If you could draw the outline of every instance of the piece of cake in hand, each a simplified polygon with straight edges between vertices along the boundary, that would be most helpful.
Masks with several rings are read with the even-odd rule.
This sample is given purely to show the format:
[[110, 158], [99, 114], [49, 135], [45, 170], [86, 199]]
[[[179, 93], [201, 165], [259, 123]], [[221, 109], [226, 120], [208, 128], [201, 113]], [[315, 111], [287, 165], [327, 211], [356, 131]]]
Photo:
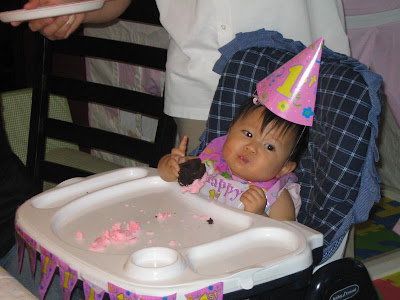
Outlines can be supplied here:
[[180, 168], [178, 180], [179, 184], [183, 187], [182, 192], [190, 191], [192, 193], [198, 193], [202, 186], [204, 186], [206, 178], [206, 168], [199, 158], [191, 159], [185, 162], [180, 164]]
[[179, 164], [180, 169], [179, 174], [178, 181], [181, 186], [188, 186], [192, 184], [196, 179], [201, 179], [206, 171], [206, 169], [205, 165], [201, 162], [200, 158], [196, 158], [194, 159], [190, 159], [183, 163]]

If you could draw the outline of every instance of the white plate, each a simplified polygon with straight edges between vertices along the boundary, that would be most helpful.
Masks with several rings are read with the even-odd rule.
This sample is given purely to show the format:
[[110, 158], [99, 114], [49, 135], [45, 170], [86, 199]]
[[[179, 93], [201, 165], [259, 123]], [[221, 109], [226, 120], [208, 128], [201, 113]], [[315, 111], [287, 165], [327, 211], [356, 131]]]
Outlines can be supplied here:
[[45, 18], [84, 12], [100, 9], [104, 5], [105, 0], [88, 0], [88, 1], [68, 3], [64, 4], [56, 5], [41, 7], [34, 9], [27, 10], [23, 9], [4, 12], [0, 13], [0, 20], [3, 22], [25, 21], [29, 20]]

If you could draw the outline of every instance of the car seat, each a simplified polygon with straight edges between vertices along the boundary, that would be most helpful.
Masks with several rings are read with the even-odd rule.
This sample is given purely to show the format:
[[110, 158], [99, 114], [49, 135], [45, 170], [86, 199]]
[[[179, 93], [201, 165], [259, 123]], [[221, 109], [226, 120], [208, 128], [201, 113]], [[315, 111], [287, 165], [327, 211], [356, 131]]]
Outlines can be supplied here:
[[[373, 164], [379, 158], [375, 141], [378, 135], [378, 119], [381, 109], [380, 90], [382, 81], [381, 77], [353, 58], [334, 52], [324, 46], [321, 61], [314, 120], [314, 124], [310, 129], [309, 144], [295, 171], [300, 183], [302, 203], [297, 219], [301, 223], [324, 234], [324, 244], [321, 255], [314, 255], [314, 266], [328, 264], [314, 273], [311, 279], [315, 286], [323, 287], [325, 283], [331, 286], [337, 284], [330, 295], [347, 287], [343, 280], [352, 276], [345, 277], [338, 275], [335, 280], [320, 280], [337, 268], [330, 261], [347, 235], [351, 225], [365, 221], [373, 204], [380, 199], [379, 177]], [[239, 106], [254, 94], [257, 82], [264, 78], [305, 48], [303, 43], [285, 39], [279, 32], [262, 30], [237, 34], [234, 40], [220, 49], [221, 55], [213, 70], [221, 75], [213, 100], [206, 125], [206, 129], [200, 139], [200, 144], [191, 154], [198, 155], [212, 139], [227, 134], [230, 122]], [[355, 298], [361, 297], [363, 291], [370, 295], [375, 295], [367, 272], [360, 262], [352, 260], [338, 266], [346, 266], [345, 274], [352, 270], [364, 274], [363, 287], [359, 289]], [[318, 295], [309, 291], [308, 295], [313, 299], [318, 299]], [[317, 291], [324, 300], [327, 295], [322, 290]], [[299, 299], [305, 295], [305, 291], [292, 297]], [[265, 294], [262, 299], [267, 299]]]

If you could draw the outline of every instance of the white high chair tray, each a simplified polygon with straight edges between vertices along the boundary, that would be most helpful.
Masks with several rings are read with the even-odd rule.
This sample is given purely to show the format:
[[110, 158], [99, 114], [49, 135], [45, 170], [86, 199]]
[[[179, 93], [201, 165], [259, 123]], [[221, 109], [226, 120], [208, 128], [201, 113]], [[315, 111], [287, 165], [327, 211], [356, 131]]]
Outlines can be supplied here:
[[[217, 282], [223, 282], [224, 293], [245, 289], [304, 270], [312, 264], [312, 249], [322, 246], [322, 235], [296, 222], [282, 222], [236, 209], [193, 194], [182, 194], [178, 183], [167, 183], [158, 176], [154, 168], [124, 168], [118, 170], [95, 175], [85, 178], [74, 178], [34, 197], [21, 206], [17, 211], [16, 224], [40, 245], [79, 272], [79, 278], [93, 283], [107, 291], [108, 282], [135, 293], [156, 296], [177, 293], [177, 299], [185, 299], [184, 294]], [[141, 228], [134, 243], [111, 243], [103, 250], [94, 251], [89, 249], [92, 242], [101, 235], [103, 229], [110, 229], [117, 221], [125, 224], [132, 220], [140, 223]], [[171, 213], [163, 220], [155, 217], [160, 213]], [[77, 232], [82, 232], [84, 239], [76, 239]], [[209, 217], [213, 219], [213, 225], [206, 221]]]
[[47, 6], [43, 6], [33, 9], [28, 10], [24, 9], [13, 10], [0, 13], [0, 20], [5, 23], [9, 22], [20, 21], [24, 21], [43, 18], [79, 13], [100, 9], [104, 5], [105, 0], [86, 0], [88, 1], [75, 2], [56, 5]]

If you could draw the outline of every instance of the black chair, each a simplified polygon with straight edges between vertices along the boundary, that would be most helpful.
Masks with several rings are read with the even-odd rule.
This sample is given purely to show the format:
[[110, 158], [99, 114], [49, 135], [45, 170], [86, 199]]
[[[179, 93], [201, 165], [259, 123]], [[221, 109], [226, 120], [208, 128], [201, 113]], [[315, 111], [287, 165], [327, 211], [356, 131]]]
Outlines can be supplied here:
[[[70, 178], [92, 175], [87, 171], [45, 160], [46, 146], [46, 139], [51, 138], [65, 141], [79, 145], [80, 149], [97, 149], [130, 158], [147, 164], [151, 167], [156, 167], [159, 159], [165, 154], [170, 152], [175, 143], [176, 133], [176, 125], [173, 119], [163, 113], [164, 98], [126, 89], [114, 87], [66, 77], [55, 74], [52, 66], [57, 54], [82, 57], [90, 57], [110, 60], [152, 68], [165, 71], [165, 67], [167, 54], [165, 49], [74, 34], [64, 41], [51, 41], [38, 34], [37, 41], [38, 68], [34, 75], [34, 80], [27, 160], [27, 166], [35, 182], [42, 186], [43, 180], [58, 183]], [[154, 143], [127, 136], [56, 119], [48, 117], [50, 94], [65, 97], [72, 100], [84, 103], [93, 102], [148, 116], [158, 120]], [[160, 25], [158, 12], [154, 0], [139, 4], [131, 3], [132, 7], [136, 6], [136, 9], [128, 9], [123, 16], [124, 19]]]

